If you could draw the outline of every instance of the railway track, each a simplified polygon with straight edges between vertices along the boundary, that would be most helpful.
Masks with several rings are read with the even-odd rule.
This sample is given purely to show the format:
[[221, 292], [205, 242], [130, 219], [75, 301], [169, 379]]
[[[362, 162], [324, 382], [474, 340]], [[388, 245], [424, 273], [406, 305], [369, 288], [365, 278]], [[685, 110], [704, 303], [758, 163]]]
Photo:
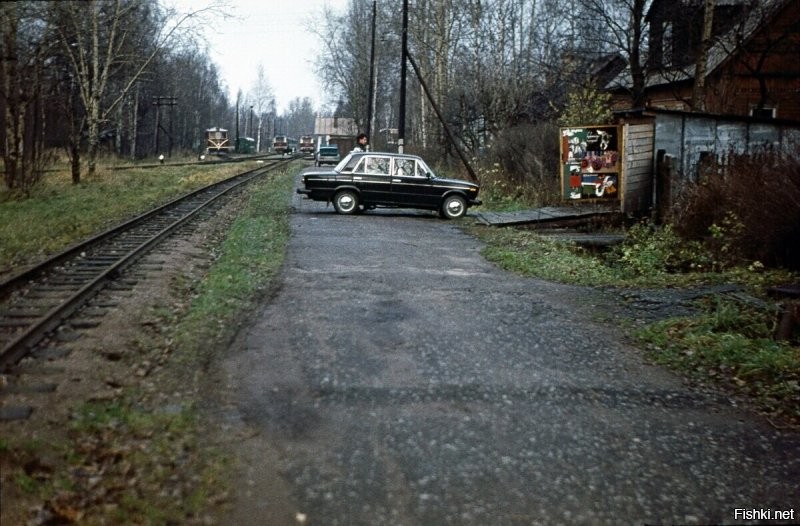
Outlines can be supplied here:
[[110, 167], [109, 169], [113, 171], [117, 171], [137, 169], [144, 169], [166, 167], [174, 167], [204, 165], [234, 163], [258, 160], [267, 161], [272, 161], [285, 159], [281, 154], [243, 154], [234, 156], [211, 156], [204, 160], [179, 162], [140, 164], [128, 164]]
[[0, 372], [7, 372], [22, 359], [33, 351], [38, 343], [64, 323], [101, 290], [117, 282], [125, 281], [125, 270], [168, 237], [221, 202], [222, 198], [234, 190], [293, 160], [294, 157], [275, 160], [257, 168], [207, 186], [185, 195], [67, 249], [45, 261], [0, 283]]

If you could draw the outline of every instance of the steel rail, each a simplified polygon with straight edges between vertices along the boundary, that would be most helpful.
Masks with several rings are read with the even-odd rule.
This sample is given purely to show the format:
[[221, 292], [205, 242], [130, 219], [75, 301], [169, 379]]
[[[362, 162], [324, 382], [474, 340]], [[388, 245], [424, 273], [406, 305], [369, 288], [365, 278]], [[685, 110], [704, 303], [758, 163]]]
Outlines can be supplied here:
[[283, 164], [290, 162], [294, 158], [287, 158], [208, 185], [151, 210], [70, 248], [1, 284], [0, 289], [1, 297], [10, 296], [9, 288], [17, 288], [43, 276], [50, 270], [61, 265], [91, 248], [95, 248], [117, 236], [123, 236], [150, 219], [156, 220], [158, 216], [170, 211], [205, 192], [215, 191], [215, 193], [175, 219], [168, 218], [169, 224], [120, 256], [112, 263], [82, 284], [77, 291], [71, 293], [12, 338], [0, 351], [0, 371], [7, 371], [33, 350], [36, 344], [66, 321], [88, 301], [111, 282], [119, 278], [123, 271], [166, 238], [193, 219], [217, 200], [245, 184]]
[[71, 246], [41, 262], [10, 277], [0, 283], [0, 300], [4, 300], [14, 291], [22, 287], [29, 281], [35, 279], [48, 270], [72, 258], [88, 248], [130, 229], [148, 219], [162, 213], [171, 208], [217, 186], [225, 184], [231, 180], [242, 176], [246, 174], [275, 167], [288, 160], [283, 159], [277, 161], [273, 164], [256, 168], [233, 177], [212, 183], [171, 200], [164, 204], [132, 218], [122, 223]]

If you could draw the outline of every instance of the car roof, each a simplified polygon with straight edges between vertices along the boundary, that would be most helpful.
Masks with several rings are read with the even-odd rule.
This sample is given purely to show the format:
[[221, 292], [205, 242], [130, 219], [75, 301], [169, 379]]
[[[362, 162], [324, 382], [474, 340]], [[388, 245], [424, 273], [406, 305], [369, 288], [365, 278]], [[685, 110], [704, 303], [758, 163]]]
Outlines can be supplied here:
[[419, 156], [411, 154], [392, 152], [387, 152], [369, 151], [367, 152], [352, 152], [352, 155], [361, 157], [362, 156], [371, 155], [390, 156], [396, 158], [406, 158], [422, 160], [423, 159]]

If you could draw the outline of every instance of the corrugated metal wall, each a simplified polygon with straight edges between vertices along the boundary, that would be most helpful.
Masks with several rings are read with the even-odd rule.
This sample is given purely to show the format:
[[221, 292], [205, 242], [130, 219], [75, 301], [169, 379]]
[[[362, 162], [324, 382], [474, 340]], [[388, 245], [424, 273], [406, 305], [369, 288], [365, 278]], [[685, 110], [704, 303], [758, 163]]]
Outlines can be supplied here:
[[678, 112], [673, 113], [657, 112], [655, 120], [655, 153], [660, 151], [676, 159], [677, 177], [685, 181], [697, 181], [699, 161], [711, 154], [721, 161], [730, 153], [743, 154], [756, 154], [765, 150], [792, 152], [797, 152], [800, 147], [800, 126], [783, 123], [758, 122], [746, 119], [739, 120], [727, 118]]

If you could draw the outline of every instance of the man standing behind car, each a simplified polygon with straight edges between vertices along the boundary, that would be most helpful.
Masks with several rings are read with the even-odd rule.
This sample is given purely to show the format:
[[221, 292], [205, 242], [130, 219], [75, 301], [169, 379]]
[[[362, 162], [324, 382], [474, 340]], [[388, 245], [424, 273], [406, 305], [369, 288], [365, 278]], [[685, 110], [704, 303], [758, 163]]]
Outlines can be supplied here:
[[355, 152], [365, 152], [369, 151], [368, 140], [366, 133], [362, 133], [357, 136], [356, 141], [356, 145], [352, 151]]

